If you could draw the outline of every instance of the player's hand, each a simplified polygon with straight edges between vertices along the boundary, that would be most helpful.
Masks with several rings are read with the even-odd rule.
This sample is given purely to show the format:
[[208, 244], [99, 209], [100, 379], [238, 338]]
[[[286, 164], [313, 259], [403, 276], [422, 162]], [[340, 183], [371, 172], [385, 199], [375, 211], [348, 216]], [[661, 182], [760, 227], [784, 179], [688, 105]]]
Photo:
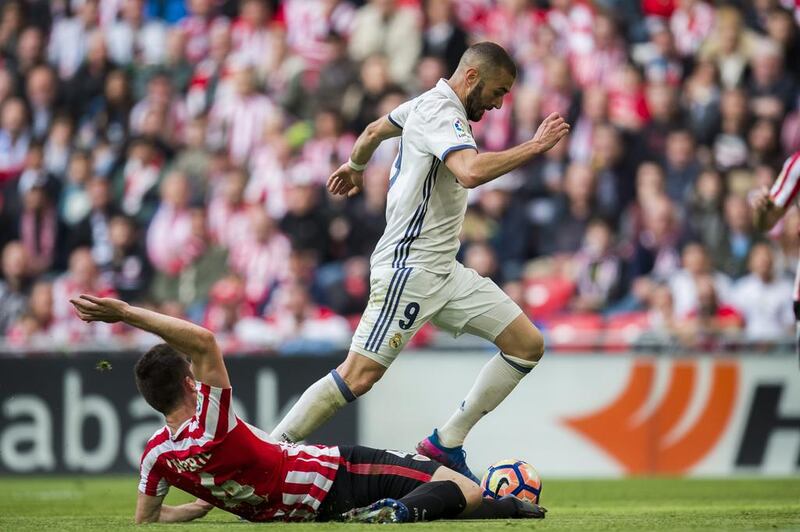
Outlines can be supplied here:
[[768, 187], [764, 186], [751, 192], [750, 197], [751, 204], [754, 210], [759, 212], [763, 212], [769, 209], [772, 204], [772, 201], [770, 195], [770, 190]]
[[115, 323], [123, 320], [125, 312], [128, 306], [127, 302], [111, 298], [100, 298], [89, 295], [83, 294], [76, 298], [70, 299], [78, 315], [83, 321], [88, 322], [100, 321], [108, 323]]
[[327, 183], [327, 187], [330, 193], [334, 195], [347, 195], [347, 197], [352, 197], [359, 193], [363, 186], [363, 172], [356, 171], [351, 168], [347, 162], [338, 168], [329, 178]]
[[559, 113], [554, 112], [544, 119], [534, 135], [533, 140], [537, 145], [537, 153], [543, 153], [549, 150], [565, 136], [570, 132], [570, 126]]

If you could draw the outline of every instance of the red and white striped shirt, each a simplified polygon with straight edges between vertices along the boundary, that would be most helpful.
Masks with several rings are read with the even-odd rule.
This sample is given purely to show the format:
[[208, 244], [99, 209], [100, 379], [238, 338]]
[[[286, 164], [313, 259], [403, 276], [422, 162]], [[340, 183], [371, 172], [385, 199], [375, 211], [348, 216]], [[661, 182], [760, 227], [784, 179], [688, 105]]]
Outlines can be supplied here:
[[[788, 208], [793, 202], [797, 200], [800, 189], [800, 149], [790, 156], [785, 162], [781, 170], [770, 191], [770, 198], [773, 204], [782, 209]], [[800, 302], [800, 265], [799, 263], [795, 279], [793, 294], [793, 299]]]
[[231, 405], [232, 388], [218, 388], [197, 382], [198, 399], [196, 414], [188, 420], [173, 434], [167, 426], [156, 432], [146, 445], [141, 461], [139, 491], [149, 496], [164, 496], [172, 485], [222, 509], [252, 521], [297, 521], [313, 519], [333, 484], [340, 460], [339, 447], [295, 445], [277, 443], [262, 431], [247, 424], [237, 417]]
[[774, 205], [780, 208], [787, 208], [797, 197], [798, 191], [800, 191], [800, 160], [800, 151], [797, 151], [786, 160], [780, 173], [772, 186], [770, 193], [770, 197]]

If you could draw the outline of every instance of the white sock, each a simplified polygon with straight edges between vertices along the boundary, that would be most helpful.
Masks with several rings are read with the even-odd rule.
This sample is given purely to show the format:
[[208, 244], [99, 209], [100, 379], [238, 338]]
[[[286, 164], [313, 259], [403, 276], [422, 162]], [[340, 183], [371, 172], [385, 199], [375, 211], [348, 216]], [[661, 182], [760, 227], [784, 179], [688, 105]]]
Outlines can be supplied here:
[[462, 445], [468, 433], [480, 419], [499, 405], [525, 376], [536, 366], [537, 362], [522, 359], [499, 353], [485, 364], [468, 394], [460, 406], [445, 424], [437, 431], [440, 443], [444, 446], [450, 448]]
[[302, 440], [332, 417], [339, 409], [348, 403], [357, 399], [336, 370], [332, 370], [329, 374], [317, 381], [308, 388], [272, 432], [271, 436], [280, 441], [297, 442]]

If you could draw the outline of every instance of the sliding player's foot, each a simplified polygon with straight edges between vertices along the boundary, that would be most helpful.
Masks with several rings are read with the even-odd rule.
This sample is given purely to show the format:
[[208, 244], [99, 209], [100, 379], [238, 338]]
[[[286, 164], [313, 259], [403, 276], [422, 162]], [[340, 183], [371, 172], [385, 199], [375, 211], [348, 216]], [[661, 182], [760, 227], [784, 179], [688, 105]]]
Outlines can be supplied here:
[[516, 507], [517, 512], [514, 517], [524, 519], [539, 519], [544, 518], [547, 511], [543, 506], [518, 499], [518, 498], [509, 495], [505, 497], [513, 501]]
[[341, 515], [342, 520], [348, 522], [377, 523], [399, 523], [408, 522], [410, 515], [408, 508], [402, 503], [394, 499], [386, 498], [378, 501], [366, 507], [353, 509]]
[[481, 482], [470, 470], [466, 463], [466, 453], [461, 446], [450, 448], [443, 446], [439, 440], [438, 434], [435, 428], [433, 434], [417, 444], [416, 449], [418, 453], [442, 464], [473, 480], [477, 485]]

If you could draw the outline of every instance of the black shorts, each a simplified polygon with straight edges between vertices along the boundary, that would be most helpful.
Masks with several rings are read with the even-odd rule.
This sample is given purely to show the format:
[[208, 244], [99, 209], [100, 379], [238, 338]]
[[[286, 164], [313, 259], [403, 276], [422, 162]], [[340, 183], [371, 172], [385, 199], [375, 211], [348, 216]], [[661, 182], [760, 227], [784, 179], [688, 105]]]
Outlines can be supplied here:
[[358, 446], [340, 446], [341, 462], [332, 487], [319, 509], [317, 516], [318, 521], [330, 520], [351, 509], [366, 506], [380, 499], [387, 498], [399, 499], [430, 480], [435, 471], [443, 466], [437, 462], [417, 454]]

